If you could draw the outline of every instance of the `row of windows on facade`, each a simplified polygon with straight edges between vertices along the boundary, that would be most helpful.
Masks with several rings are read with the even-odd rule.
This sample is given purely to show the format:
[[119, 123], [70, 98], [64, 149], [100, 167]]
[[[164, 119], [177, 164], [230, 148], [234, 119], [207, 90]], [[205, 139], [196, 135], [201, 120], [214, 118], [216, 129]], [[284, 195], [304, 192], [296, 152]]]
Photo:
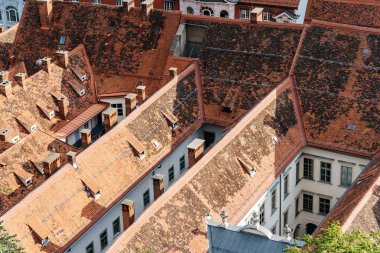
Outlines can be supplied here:
[[[18, 12], [16, 8], [12, 6], [9, 6], [5, 8], [6, 20], [10, 22], [17, 22], [19, 21], [19, 17]], [[0, 20], [3, 20], [2, 14], [0, 11]]]
[[[107, 229], [105, 229], [99, 236], [100, 246], [102, 252], [108, 245], [108, 236]], [[112, 224], [113, 230], [113, 238], [115, 239], [120, 233], [121, 232], [120, 217], [119, 217], [115, 219]], [[94, 242], [93, 240], [86, 248], [86, 253], [95, 253]]]
[[[341, 167], [340, 176], [340, 185], [343, 186], [347, 187], [351, 185], [352, 181], [352, 167], [342, 165]], [[331, 163], [321, 161], [320, 164], [320, 181], [323, 182], [327, 183], [331, 183]], [[303, 178], [307, 179], [314, 180], [314, 160], [310, 158], [304, 158], [303, 169]], [[299, 162], [297, 162], [296, 165], [296, 175], [297, 183], [299, 182], [300, 178], [300, 169]]]
[[[99, 235], [101, 250], [103, 251], [108, 245], [108, 238], [107, 229], [106, 229]], [[121, 232], [120, 225], [120, 217], [117, 218], [117, 219], [113, 221], [113, 235], [115, 239]], [[143, 193], [143, 199], [144, 209], [145, 209], [149, 206], [151, 202], [150, 193], [149, 189]], [[175, 179], [174, 169], [174, 165], [169, 168], [168, 172], [169, 178], [169, 184], [171, 184]], [[183, 155], [179, 160], [180, 172], [182, 173], [185, 169], [186, 165], [185, 164], [185, 156]], [[86, 253], [94, 253], [94, 242], [91, 242], [86, 248]]]
[[[121, 0], [116, 0], [116, 5], [121, 6], [123, 5], [123, 1]], [[97, 4], [101, 4], [101, 0], [92, 0], [92, 3]], [[71, 0], [71, 2], [80, 2], [80, 0]]]

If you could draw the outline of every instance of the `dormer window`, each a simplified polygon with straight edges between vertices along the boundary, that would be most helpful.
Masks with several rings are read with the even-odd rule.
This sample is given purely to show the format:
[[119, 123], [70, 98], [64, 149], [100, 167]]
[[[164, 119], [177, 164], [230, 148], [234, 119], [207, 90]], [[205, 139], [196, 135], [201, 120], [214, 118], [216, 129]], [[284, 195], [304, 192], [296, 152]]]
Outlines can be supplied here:
[[90, 179], [91, 178], [87, 178], [85, 179], [81, 179], [82, 182], [84, 186], [84, 190], [86, 191], [87, 195], [91, 197], [95, 200], [99, 199], [101, 196], [100, 189], [95, 182]]
[[145, 148], [140, 142], [132, 133], [127, 130], [127, 139], [128, 143], [132, 146], [134, 152], [141, 160], [145, 158], [146, 156], [145, 152]]
[[179, 127], [178, 122], [178, 118], [170, 112], [168, 111], [162, 111], [162, 113], [168, 121], [173, 131], [174, 130], [175, 130]]
[[65, 45], [66, 43], [67, 36], [66, 35], [62, 35], [60, 36], [59, 45]]
[[23, 169], [19, 168], [21, 169], [18, 169], [14, 172], [16, 175], [25, 186], [26, 187], [30, 187], [28, 186], [32, 185], [32, 180], [33, 174], [29, 173]]
[[235, 88], [230, 88], [227, 93], [225, 98], [222, 104], [222, 111], [225, 112], [230, 113], [233, 111], [237, 97], [239, 93], [239, 89]]
[[48, 236], [47, 230], [45, 228], [41, 223], [34, 220], [32, 220], [28, 222], [28, 225], [32, 231], [37, 237], [40, 241], [42, 247], [46, 247], [50, 240]]
[[278, 144], [279, 143], [279, 139], [277, 135], [274, 135], [272, 138], [275, 143]]
[[256, 166], [255, 168], [254, 164], [248, 157], [244, 156], [245, 157], [238, 157], [236, 158], [238, 162], [240, 167], [243, 169], [252, 177], [257, 171]]

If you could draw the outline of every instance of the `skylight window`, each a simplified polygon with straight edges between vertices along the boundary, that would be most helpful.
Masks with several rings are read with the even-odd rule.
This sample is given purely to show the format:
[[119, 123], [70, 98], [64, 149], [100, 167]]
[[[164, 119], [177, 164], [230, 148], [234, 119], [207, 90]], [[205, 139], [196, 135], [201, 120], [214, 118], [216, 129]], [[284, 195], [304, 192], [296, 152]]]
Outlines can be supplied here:
[[369, 54], [369, 49], [364, 49], [363, 52], [363, 54], [368, 56]]
[[61, 35], [59, 43], [59, 45], [65, 45], [66, 43], [67, 36], [65, 35]]
[[348, 129], [352, 131], [355, 130], [355, 124], [350, 124], [348, 128]]

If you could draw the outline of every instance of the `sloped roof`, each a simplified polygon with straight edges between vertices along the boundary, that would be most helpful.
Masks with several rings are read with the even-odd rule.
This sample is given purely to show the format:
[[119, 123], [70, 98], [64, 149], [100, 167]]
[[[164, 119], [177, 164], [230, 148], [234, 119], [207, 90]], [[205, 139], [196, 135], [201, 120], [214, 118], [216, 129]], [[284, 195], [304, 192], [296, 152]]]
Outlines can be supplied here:
[[[260, 104], [255, 107], [208, 152], [191, 169], [186, 176], [182, 178], [161, 197], [152, 204], [148, 212], [143, 213], [141, 217], [129, 228], [128, 233], [123, 234], [112, 249], [116, 252], [131, 252], [135, 249], [142, 246], [150, 249], [155, 252], [179, 251], [184, 252], [203, 252], [207, 247], [207, 240], [204, 236], [204, 217], [206, 213], [216, 214], [223, 210], [230, 214], [230, 223], [234, 224], [260, 196], [272, 182], [273, 178], [278, 174], [287, 163], [290, 158], [302, 148], [305, 143], [302, 137], [301, 127], [297, 114], [291, 80], [288, 80], [271, 92]], [[235, 158], [245, 154], [258, 165], [256, 174], [252, 177], [241, 167]], [[272, 139], [274, 135], [279, 135], [280, 142], [276, 144]], [[192, 233], [194, 229], [199, 229], [200, 233]]]
[[354, 0], [310, 0], [308, 4], [308, 8], [305, 20], [313, 19], [337, 23], [368, 27], [376, 28], [380, 28], [380, 2], [376, 0], [362, 0], [358, 1]]
[[312, 24], [310, 28], [306, 28], [306, 34], [297, 60], [294, 74], [301, 107], [306, 134], [309, 143], [325, 147], [341, 149], [350, 152], [355, 152], [370, 156], [380, 149], [380, 95], [379, 91], [380, 71], [379, 57], [380, 47], [380, 35], [357, 29], [349, 29], [337, 26]]
[[[29, 232], [27, 221], [33, 218], [45, 227], [51, 241], [48, 252], [57, 250], [67, 244], [74, 238], [78, 238], [85, 230], [86, 226], [96, 221], [98, 217], [112, 207], [112, 203], [130, 190], [134, 182], [142, 178], [153, 168], [153, 164], [157, 163], [179, 144], [180, 139], [185, 138], [200, 126], [200, 108], [198, 104], [198, 95], [195, 77], [195, 68], [194, 64], [178, 76], [178, 80], [173, 80], [147, 100], [107, 134], [77, 156], [78, 169], [74, 170], [70, 163], [66, 165], [50, 178], [45, 184], [34, 191], [14, 208], [1, 217], [5, 226], [11, 234], [16, 233], [26, 251], [31, 252], [39, 251], [40, 247]], [[167, 110], [178, 116], [178, 123], [183, 130], [181, 134], [172, 138], [172, 128], [167, 124], [162, 124], [166, 121], [161, 113], [162, 110]], [[127, 139], [129, 130], [146, 148], [146, 158], [141, 160], [134, 155]], [[81, 180], [85, 178], [90, 180], [101, 189], [101, 197], [94, 202], [83, 190], [83, 184]], [[156, 149], [152, 143], [153, 138], [162, 144], [161, 148]], [[45, 203], [48, 198], [50, 203]]]

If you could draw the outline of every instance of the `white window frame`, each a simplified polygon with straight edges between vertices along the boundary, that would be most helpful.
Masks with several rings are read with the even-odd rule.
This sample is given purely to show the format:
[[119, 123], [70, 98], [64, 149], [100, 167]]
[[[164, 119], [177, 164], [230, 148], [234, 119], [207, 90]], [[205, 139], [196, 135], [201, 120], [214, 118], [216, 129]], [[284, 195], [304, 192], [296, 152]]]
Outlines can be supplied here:
[[174, 1], [172, 0], [164, 0], [164, 10], [173, 11], [174, 9]]
[[239, 16], [241, 20], [248, 20], [250, 17], [250, 9], [248, 8], [240, 8], [239, 11]]

